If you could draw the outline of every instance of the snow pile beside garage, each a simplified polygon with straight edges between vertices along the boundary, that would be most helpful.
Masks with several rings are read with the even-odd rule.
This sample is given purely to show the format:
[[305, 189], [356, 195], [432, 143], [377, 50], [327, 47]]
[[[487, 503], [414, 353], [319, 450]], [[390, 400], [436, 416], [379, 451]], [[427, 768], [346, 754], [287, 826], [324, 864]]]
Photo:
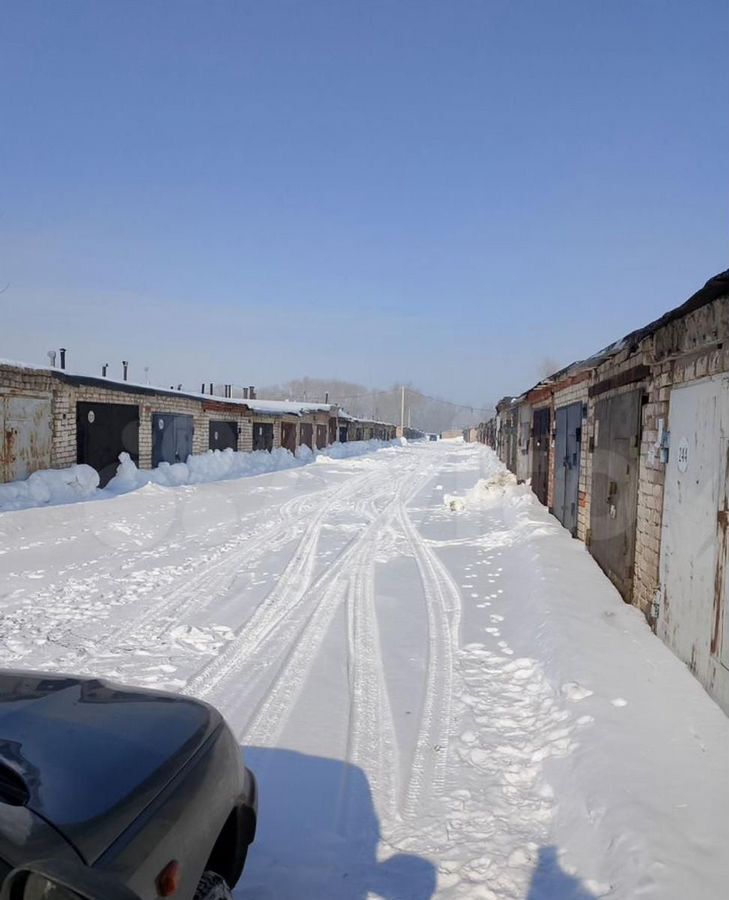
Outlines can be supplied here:
[[92, 498], [97, 492], [100, 480], [98, 472], [88, 465], [80, 464], [63, 469], [55, 470], [40, 470], [33, 473], [25, 480], [0, 485], [0, 511], [15, 510], [38, 506], [72, 502]]
[[209, 451], [199, 455], [189, 456], [186, 462], [161, 464], [153, 470], [139, 469], [127, 453], [122, 453], [116, 474], [104, 489], [99, 489], [99, 474], [91, 466], [79, 464], [63, 469], [37, 471], [24, 480], [0, 485], [0, 512], [97, 499], [127, 493], [149, 484], [171, 487], [199, 484], [229, 479], [266, 474], [302, 466], [318, 460], [351, 458], [389, 447], [400, 446], [399, 440], [390, 441], [371, 440], [334, 445], [322, 451], [313, 451], [303, 444], [294, 454], [283, 448], [266, 451], [243, 452], [230, 449]]
[[499, 468], [485, 478], [479, 479], [475, 485], [463, 495], [443, 494], [443, 504], [452, 512], [462, 512], [468, 509], [476, 508], [500, 501], [508, 489], [516, 487], [517, 483], [513, 474], [499, 464]]

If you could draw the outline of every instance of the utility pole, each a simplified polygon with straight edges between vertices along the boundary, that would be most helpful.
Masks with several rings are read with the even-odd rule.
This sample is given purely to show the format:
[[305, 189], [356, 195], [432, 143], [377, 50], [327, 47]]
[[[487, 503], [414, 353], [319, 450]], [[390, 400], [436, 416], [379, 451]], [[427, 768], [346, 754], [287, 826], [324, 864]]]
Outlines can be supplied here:
[[401, 431], [404, 437], [404, 428], [405, 406], [405, 387], [404, 384], [401, 388]]

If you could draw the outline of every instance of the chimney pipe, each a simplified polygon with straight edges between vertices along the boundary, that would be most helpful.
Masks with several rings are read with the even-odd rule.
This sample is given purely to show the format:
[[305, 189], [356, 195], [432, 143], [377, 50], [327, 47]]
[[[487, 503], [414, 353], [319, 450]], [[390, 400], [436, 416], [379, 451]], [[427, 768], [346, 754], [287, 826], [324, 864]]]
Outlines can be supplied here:
[[249, 390], [246, 386], [243, 389], [243, 399], [249, 399]]
[[213, 388], [214, 388], [213, 382], [209, 384], [210, 391], [210, 395], [212, 396], [214, 392]]
[[57, 355], [55, 350], [50, 350], [47, 354], [51, 367], [56, 367], [56, 355]]
[[325, 404], [328, 404], [329, 402], [329, 394], [328, 390], [325, 394]]
[[109, 364], [107, 363], [102, 365], [102, 377], [106, 378], [107, 376], [107, 372]]
[[201, 388], [201, 394], [205, 394], [205, 383], [202, 383]]
[[180, 391], [182, 390], [182, 385], [181, 383], [177, 385], [177, 390]]
[[128, 361], [122, 361], [123, 369], [123, 380], [127, 382], [128, 376]]
[[60, 357], [60, 368], [65, 371], [65, 362], [66, 348], [61, 348], [59, 349]]
[[249, 396], [252, 400], [256, 399], [255, 388], [254, 386], [250, 386], [249, 389]]

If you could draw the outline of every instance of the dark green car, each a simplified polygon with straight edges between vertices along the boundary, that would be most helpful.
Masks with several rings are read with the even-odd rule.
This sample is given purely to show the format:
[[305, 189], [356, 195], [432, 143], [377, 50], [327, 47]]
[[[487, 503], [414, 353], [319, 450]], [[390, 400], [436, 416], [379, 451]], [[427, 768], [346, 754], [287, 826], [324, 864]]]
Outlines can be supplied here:
[[0, 900], [156, 900], [162, 896], [180, 900], [226, 900], [242, 872], [248, 848], [256, 833], [257, 791], [254, 775], [243, 764], [241, 749], [221, 715], [209, 705], [187, 697], [115, 685], [105, 681], [39, 673], [0, 671]]

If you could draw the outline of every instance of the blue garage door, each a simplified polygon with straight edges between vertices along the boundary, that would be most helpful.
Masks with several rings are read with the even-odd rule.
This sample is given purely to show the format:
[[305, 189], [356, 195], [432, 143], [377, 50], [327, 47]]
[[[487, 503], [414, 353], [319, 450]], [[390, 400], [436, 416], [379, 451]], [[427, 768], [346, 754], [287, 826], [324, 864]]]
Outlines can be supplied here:
[[192, 454], [193, 433], [194, 429], [192, 416], [186, 415], [161, 413], [163, 414], [153, 414], [152, 420], [153, 438], [153, 468], [163, 462], [173, 463], [186, 461], [188, 456]]

